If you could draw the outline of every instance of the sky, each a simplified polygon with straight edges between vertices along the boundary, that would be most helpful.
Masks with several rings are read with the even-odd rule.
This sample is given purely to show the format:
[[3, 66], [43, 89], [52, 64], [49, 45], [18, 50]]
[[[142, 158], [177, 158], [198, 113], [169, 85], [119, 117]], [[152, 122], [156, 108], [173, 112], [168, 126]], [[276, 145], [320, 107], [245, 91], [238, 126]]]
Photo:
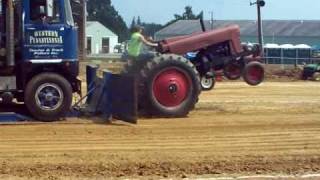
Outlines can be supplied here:
[[[256, 10], [255, 6], [250, 6], [250, 0], [112, 0], [112, 4], [124, 19], [129, 26], [134, 16], [140, 16], [143, 22], [156, 23], [164, 24], [173, 19], [173, 14], [182, 14], [186, 5], [191, 5], [195, 14], [199, 13], [200, 11], [204, 11], [204, 18], [208, 20], [211, 19], [211, 13], [213, 11], [214, 19], [221, 20], [240, 19], [251, 20], [256, 19]], [[320, 20], [320, 0], [266, 0], [266, 6], [262, 9], [263, 19], [308, 20]]]

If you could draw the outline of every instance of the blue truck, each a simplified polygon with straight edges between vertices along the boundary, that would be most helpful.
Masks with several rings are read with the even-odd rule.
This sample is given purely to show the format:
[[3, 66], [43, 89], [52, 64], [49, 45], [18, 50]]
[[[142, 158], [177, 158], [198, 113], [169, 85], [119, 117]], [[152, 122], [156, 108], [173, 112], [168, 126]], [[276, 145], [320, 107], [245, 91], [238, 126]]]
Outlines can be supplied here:
[[7, 0], [0, 0], [1, 4], [0, 17], [0, 104], [6, 104], [15, 101], [25, 104], [31, 115], [37, 119], [43, 121], [54, 121], [65, 115], [70, 109], [72, 102], [73, 93], [81, 92], [81, 83], [77, 78], [79, 71], [77, 32], [77, 28], [73, 19], [70, 0], [23, 0], [19, 1]]

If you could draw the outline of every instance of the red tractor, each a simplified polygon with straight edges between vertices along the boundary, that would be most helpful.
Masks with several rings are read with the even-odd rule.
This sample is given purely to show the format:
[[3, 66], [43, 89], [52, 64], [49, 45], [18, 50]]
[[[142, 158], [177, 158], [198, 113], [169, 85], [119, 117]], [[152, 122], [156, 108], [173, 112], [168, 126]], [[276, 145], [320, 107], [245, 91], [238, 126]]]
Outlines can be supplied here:
[[[246, 82], [252, 85], [259, 85], [264, 79], [264, 69], [263, 64], [257, 61], [261, 50], [259, 45], [251, 46], [241, 44], [240, 39], [240, 29], [236, 24], [225, 28], [183, 36], [166, 39], [160, 42], [155, 57], [145, 62], [139, 62], [139, 65], [133, 65], [129, 62], [124, 71], [128, 73], [133, 72], [137, 75], [139, 87], [139, 104], [140, 110], [149, 114], [164, 117], [182, 117], [187, 115], [195, 107], [202, 89], [201, 86], [201, 79], [212, 79], [214, 83], [215, 71], [223, 69], [225, 76], [231, 79], [237, 79], [242, 76]], [[197, 52], [196, 59], [191, 61], [183, 56], [189, 52]]]

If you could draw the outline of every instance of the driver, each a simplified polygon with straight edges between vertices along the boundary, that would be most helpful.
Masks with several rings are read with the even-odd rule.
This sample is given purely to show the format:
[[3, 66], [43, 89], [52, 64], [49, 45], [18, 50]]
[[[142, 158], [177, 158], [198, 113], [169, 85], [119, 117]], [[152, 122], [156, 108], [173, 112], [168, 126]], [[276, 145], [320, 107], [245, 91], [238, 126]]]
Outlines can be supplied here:
[[138, 60], [142, 61], [144, 60], [148, 60], [154, 57], [154, 53], [148, 51], [146, 52], [142, 52], [142, 50], [143, 44], [148, 46], [151, 47], [158, 47], [158, 44], [147, 40], [142, 34], [143, 30], [143, 27], [139, 26], [136, 26], [132, 28], [132, 33], [131, 38], [128, 44], [128, 54], [130, 58], [134, 60]]

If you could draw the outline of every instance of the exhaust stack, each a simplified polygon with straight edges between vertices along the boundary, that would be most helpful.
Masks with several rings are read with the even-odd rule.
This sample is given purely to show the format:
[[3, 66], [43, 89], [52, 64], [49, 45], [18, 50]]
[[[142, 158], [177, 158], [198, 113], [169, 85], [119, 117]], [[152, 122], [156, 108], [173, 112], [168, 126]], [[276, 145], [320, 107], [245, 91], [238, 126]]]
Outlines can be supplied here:
[[203, 18], [200, 18], [200, 22], [201, 28], [203, 32], [206, 32], [206, 29]]

